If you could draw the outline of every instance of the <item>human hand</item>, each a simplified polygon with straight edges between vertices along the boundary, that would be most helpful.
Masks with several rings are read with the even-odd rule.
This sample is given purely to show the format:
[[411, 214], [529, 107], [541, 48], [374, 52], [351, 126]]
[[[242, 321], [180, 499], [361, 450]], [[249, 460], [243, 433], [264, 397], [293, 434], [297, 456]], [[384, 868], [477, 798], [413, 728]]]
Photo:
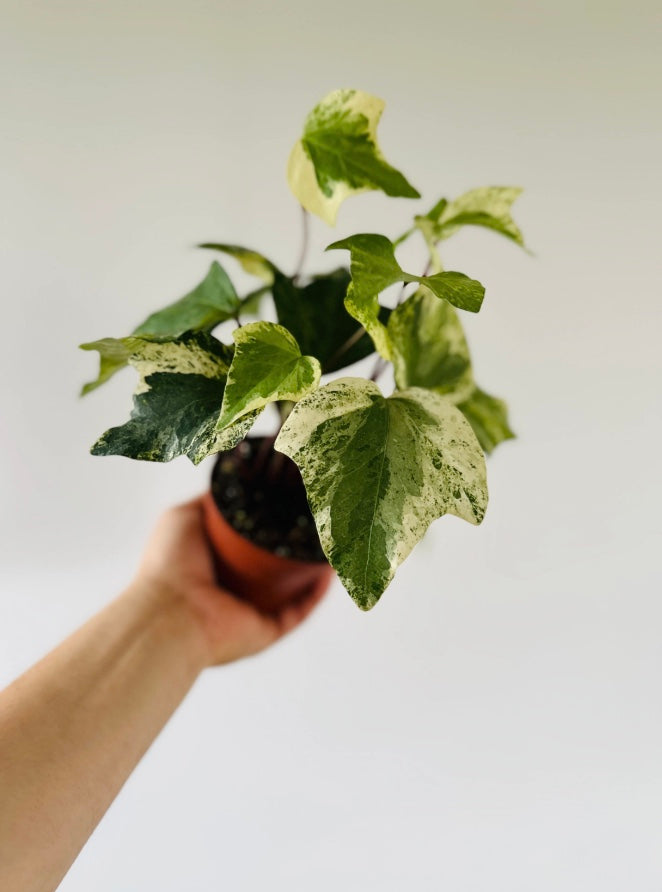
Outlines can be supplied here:
[[328, 587], [328, 580], [324, 580], [292, 603], [273, 615], [265, 614], [219, 585], [216, 580], [213, 555], [204, 528], [202, 499], [198, 498], [169, 510], [163, 514], [147, 544], [139, 570], [132, 587], [148, 592], [170, 604], [176, 603], [186, 608], [198, 631], [205, 665], [219, 665], [258, 653], [300, 624], [320, 601]]

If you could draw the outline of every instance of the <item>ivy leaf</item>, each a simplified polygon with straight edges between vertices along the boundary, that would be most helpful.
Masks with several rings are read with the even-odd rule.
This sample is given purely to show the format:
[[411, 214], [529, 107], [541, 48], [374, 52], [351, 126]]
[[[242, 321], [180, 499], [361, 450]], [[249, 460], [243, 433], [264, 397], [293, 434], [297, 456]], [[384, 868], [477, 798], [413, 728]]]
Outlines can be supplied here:
[[81, 396], [93, 391], [111, 378], [117, 372], [126, 366], [131, 352], [125, 343], [125, 339], [104, 338], [93, 342], [81, 344], [80, 349], [88, 351], [99, 351], [99, 372], [96, 379], [85, 384], [81, 390]]
[[239, 299], [231, 282], [224, 269], [215, 260], [211, 265], [206, 277], [196, 288], [174, 303], [152, 314], [132, 332], [137, 335], [147, 334], [165, 337], [177, 337], [188, 331], [211, 330], [217, 325], [233, 317], [239, 308]]
[[[194, 289], [176, 302], [149, 316], [132, 334], [144, 337], [176, 338], [187, 331], [209, 331], [222, 322], [234, 316], [240, 304], [232, 283], [221, 266], [214, 261], [203, 281]], [[103, 339], [81, 345], [81, 349], [98, 351], [100, 355], [100, 367], [97, 379], [84, 385], [80, 395], [85, 395], [107, 381], [128, 362], [125, 343], [126, 339]]]
[[[524, 240], [521, 231], [515, 222], [511, 214], [512, 205], [523, 190], [517, 187], [480, 187], [469, 191], [450, 203], [445, 203], [444, 199], [423, 218], [416, 218], [417, 225], [424, 231], [431, 232], [436, 241], [448, 238], [464, 225], [480, 226], [494, 230], [524, 247]], [[430, 220], [433, 225], [430, 229]]]
[[[378, 293], [396, 282], [417, 282], [424, 285], [438, 297], [447, 300], [456, 307], [476, 313], [481, 307], [485, 290], [481, 283], [459, 272], [440, 272], [430, 276], [418, 276], [404, 272], [396, 260], [393, 245], [386, 236], [375, 234], [358, 234], [330, 244], [326, 250], [345, 249], [350, 251], [350, 270], [354, 287], [353, 301], [372, 316]], [[352, 309], [348, 306], [350, 314]]]
[[319, 389], [299, 402], [285, 423], [274, 446], [294, 460], [301, 471], [324, 551], [352, 597], [364, 611], [374, 606], [404, 560], [434, 519], [449, 512], [474, 524], [481, 523], [488, 503], [484, 455], [464, 415], [448, 400], [429, 391], [414, 387], [385, 398], [373, 382], [355, 378], [340, 378]]
[[[279, 322], [293, 334], [304, 354], [315, 356], [320, 361], [324, 373], [328, 373], [363, 359], [374, 351], [373, 343], [366, 333], [362, 333], [355, 317], [348, 312], [344, 305], [345, 297], [351, 278], [347, 269], [339, 268], [331, 272], [315, 277], [304, 287], [297, 286], [291, 278], [278, 274], [275, 279], [273, 290], [274, 301]], [[390, 311], [382, 309], [382, 319], [387, 318]], [[349, 341], [351, 346], [346, 350], [342, 349]]]
[[316, 358], [302, 355], [296, 340], [285, 327], [270, 322], [255, 322], [236, 329], [233, 333], [235, 344], [234, 358], [230, 368], [220, 416], [217, 427], [221, 430], [237, 421], [246, 414], [260, 411], [269, 403], [279, 400], [297, 401], [318, 386], [321, 374], [320, 364]]
[[336, 90], [327, 95], [310, 113], [305, 121], [303, 135], [293, 148], [288, 165], [288, 182], [293, 193], [305, 209], [319, 216], [330, 225], [334, 225], [340, 203], [350, 195], [367, 190], [381, 190], [390, 196], [416, 198], [421, 196], [401, 173], [386, 162], [378, 146], [376, 131], [385, 104], [381, 99], [359, 90]]
[[463, 413], [471, 425], [483, 449], [489, 454], [501, 442], [516, 437], [508, 424], [508, 412], [506, 403], [502, 400], [492, 396], [476, 387], [472, 394], [464, 401], [459, 403], [458, 407]]
[[387, 330], [381, 316], [383, 309], [380, 305], [376, 294], [365, 293], [357, 290], [353, 280], [348, 288], [345, 300], [345, 306], [349, 314], [361, 324], [370, 337], [378, 353], [386, 360], [391, 360], [391, 348]]
[[387, 327], [396, 384], [401, 390], [414, 386], [423, 387], [447, 396], [456, 403], [468, 398], [475, 388], [469, 350], [463, 329], [457, 313], [448, 302], [436, 299], [427, 288], [422, 287], [393, 310]]
[[208, 335], [190, 333], [179, 339], [154, 341], [133, 337], [121, 339], [128, 354], [128, 362], [138, 370], [140, 379], [134, 398], [134, 405], [130, 420], [125, 424], [106, 431], [92, 447], [93, 455], [121, 455], [136, 459], [165, 462], [184, 454], [196, 465], [211, 453], [231, 448], [245, 436], [256, 415], [243, 417], [239, 424], [220, 433], [216, 430], [229, 364], [229, 349]]
[[203, 243], [197, 247], [221, 252], [236, 259], [247, 273], [261, 279], [268, 285], [273, 283], [276, 267], [268, 259], [258, 252], [236, 245], [221, 243]]

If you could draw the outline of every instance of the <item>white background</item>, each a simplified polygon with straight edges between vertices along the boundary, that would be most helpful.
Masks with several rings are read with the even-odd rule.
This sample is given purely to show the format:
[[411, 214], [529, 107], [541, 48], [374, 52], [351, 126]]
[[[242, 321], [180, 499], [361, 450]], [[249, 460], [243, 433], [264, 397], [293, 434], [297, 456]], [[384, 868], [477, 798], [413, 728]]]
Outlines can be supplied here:
[[[372, 614], [361, 614], [338, 585], [307, 627], [270, 653], [204, 676], [132, 777], [61, 887], [66, 892], [213, 890], [505, 890], [659, 890], [662, 886], [662, 592], [660, 567], [660, 153], [660, 18], [653, 2], [455, 3], [291, 2], [3, 2], [0, 44], [2, 241], [0, 682], [8, 681], [121, 589], [133, 571], [146, 534], [161, 509], [206, 487], [209, 465], [196, 470], [183, 459], [164, 467], [88, 456], [87, 447], [103, 429], [125, 419], [130, 405], [131, 372], [81, 402], [76, 391], [94, 372], [94, 358], [75, 349], [80, 341], [125, 334], [149, 312], [184, 293], [201, 279], [211, 258], [191, 247], [200, 240], [227, 240], [258, 248], [289, 270], [298, 254], [299, 214], [284, 180], [285, 161], [307, 110], [331, 88], [357, 86], [388, 100], [380, 135], [385, 154], [425, 194], [425, 206], [479, 184], [522, 184], [527, 190], [515, 209], [535, 258], [489, 232], [465, 232], [447, 244], [445, 261], [487, 283], [485, 309], [467, 322], [480, 383], [509, 400], [519, 440], [502, 446], [489, 462], [491, 509], [478, 530], [450, 517], [437, 521]], [[326, 269], [336, 260], [320, 254], [326, 243], [358, 230], [399, 234], [419, 204], [373, 194], [345, 204], [335, 233], [315, 221], [311, 260]], [[419, 265], [421, 250], [413, 245], [402, 256]]]

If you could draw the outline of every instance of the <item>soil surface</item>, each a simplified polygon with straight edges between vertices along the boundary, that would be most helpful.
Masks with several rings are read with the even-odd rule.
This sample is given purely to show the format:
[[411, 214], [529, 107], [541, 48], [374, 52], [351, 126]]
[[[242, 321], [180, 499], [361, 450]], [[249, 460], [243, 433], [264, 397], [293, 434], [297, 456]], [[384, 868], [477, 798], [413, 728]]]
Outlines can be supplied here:
[[286, 456], [274, 451], [272, 438], [253, 438], [246, 439], [231, 451], [219, 454], [212, 474], [211, 489], [216, 503], [226, 520], [242, 535], [257, 545], [267, 549], [280, 556], [303, 561], [325, 561], [298, 467]]

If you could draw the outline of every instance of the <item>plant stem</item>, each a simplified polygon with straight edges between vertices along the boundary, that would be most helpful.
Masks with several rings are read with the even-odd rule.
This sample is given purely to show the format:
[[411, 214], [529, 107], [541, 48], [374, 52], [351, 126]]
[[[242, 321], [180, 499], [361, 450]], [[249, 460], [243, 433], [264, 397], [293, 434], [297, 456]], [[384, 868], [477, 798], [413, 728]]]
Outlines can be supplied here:
[[[365, 328], [361, 326], [340, 346], [327, 362], [327, 368], [331, 366], [360, 340], [366, 332]], [[327, 373], [324, 369], [322, 373]]]
[[301, 276], [308, 248], [309, 240], [309, 213], [301, 206], [302, 216], [302, 242], [298, 261], [296, 266], [296, 270], [293, 276], [293, 280], [298, 280]]

